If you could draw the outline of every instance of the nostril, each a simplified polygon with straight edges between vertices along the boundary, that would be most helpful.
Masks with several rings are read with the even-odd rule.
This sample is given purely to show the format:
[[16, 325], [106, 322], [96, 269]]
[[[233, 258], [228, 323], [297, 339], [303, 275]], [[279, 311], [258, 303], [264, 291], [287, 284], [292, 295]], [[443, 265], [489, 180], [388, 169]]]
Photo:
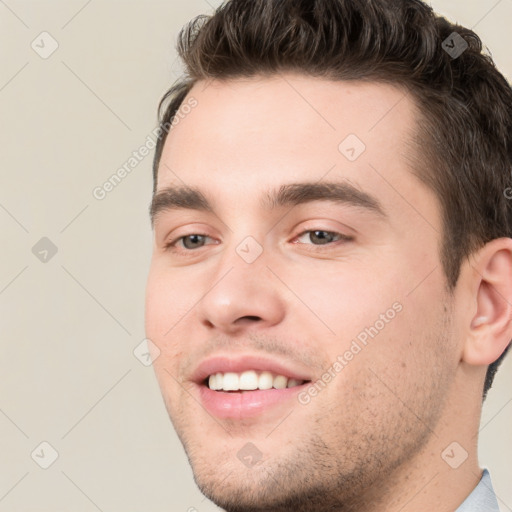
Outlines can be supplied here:
[[248, 316], [241, 317], [238, 321], [246, 319], [253, 321], [257, 321], [261, 320], [261, 317], [248, 315]]

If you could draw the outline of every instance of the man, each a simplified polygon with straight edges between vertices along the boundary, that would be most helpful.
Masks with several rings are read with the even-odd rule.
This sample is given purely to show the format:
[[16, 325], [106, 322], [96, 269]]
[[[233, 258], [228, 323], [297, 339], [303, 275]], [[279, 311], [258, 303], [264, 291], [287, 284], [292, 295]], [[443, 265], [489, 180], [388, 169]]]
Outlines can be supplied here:
[[152, 218], [155, 233], [154, 252], [147, 286], [146, 329], [154, 351], [160, 353], [154, 364], [167, 409], [186, 452], [201, 492], [226, 511], [499, 511], [488, 472], [478, 468], [477, 438], [482, 402], [512, 338], [512, 208], [507, 198], [512, 166], [512, 90], [482, 51], [480, 39], [470, 30], [447, 22], [419, 0], [230, 0], [212, 16], [197, 18], [181, 33], [179, 51], [188, 72], [162, 99], [161, 138], [155, 155]]

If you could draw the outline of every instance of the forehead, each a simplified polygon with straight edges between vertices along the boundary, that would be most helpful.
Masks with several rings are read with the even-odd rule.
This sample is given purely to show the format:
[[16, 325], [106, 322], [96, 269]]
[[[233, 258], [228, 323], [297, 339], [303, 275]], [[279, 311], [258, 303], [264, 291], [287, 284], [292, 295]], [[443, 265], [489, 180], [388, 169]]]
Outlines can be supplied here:
[[417, 112], [412, 98], [401, 88], [381, 83], [353, 81], [333, 81], [293, 74], [284, 74], [279, 76], [196, 83], [188, 95], [197, 103], [171, 130], [167, 138], [160, 163], [157, 191], [175, 185], [185, 185], [203, 189], [210, 198], [229, 200], [232, 205], [244, 205], [261, 199], [257, 194], [288, 183], [309, 181], [332, 180], [347, 181], [382, 198], [382, 203], [396, 204], [399, 193], [394, 185], [399, 186], [409, 202], [420, 200], [415, 196], [429, 193], [411, 172], [409, 155], [414, 151], [410, 142], [416, 128]]

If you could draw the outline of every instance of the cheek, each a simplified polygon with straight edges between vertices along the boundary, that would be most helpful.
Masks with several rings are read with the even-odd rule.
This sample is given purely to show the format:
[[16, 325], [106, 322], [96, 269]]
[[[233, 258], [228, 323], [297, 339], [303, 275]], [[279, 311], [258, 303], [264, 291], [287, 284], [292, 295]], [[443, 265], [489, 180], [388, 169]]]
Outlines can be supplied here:
[[169, 338], [172, 334], [173, 327], [180, 319], [184, 317], [191, 308], [188, 304], [193, 288], [190, 284], [195, 281], [171, 273], [156, 263], [151, 266], [146, 287], [145, 310], [145, 318], [146, 334], [148, 338], [158, 340], [164, 338]]
[[344, 421], [349, 422], [348, 429], [357, 429], [360, 424], [367, 430], [373, 424], [377, 432], [380, 425], [387, 425], [403, 432], [413, 427], [423, 428], [412, 411], [422, 411], [422, 418], [429, 424], [435, 421], [443, 399], [443, 390], [447, 385], [450, 372], [450, 344], [445, 335], [445, 326], [442, 320], [443, 304], [432, 307], [428, 315], [421, 317], [410, 303], [405, 303], [402, 308], [380, 331], [376, 330], [370, 334], [369, 323], [361, 332], [366, 334], [364, 343], [357, 338], [343, 339], [331, 354], [331, 360], [342, 363], [332, 370], [335, 375], [333, 389], [324, 394], [329, 403], [327, 409], [335, 409], [336, 404], [343, 403], [351, 413]]
[[[341, 349], [345, 343], [355, 337], [366, 328], [379, 321], [381, 314], [385, 314], [391, 309], [389, 316], [394, 317], [393, 304], [402, 300], [397, 285], [394, 269], [389, 266], [374, 267], [371, 263], [335, 262], [328, 264], [321, 261], [314, 270], [306, 275], [302, 272], [291, 269], [283, 279], [295, 293], [296, 297], [289, 298], [295, 309], [311, 325], [322, 327], [320, 320], [326, 325], [325, 333], [328, 333], [327, 326], [336, 340], [336, 348]], [[313, 317], [317, 316], [318, 323]]]
[[[168, 322], [166, 312], [171, 311], [169, 288], [160, 274], [152, 267], [149, 274], [146, 286], [145, 309], [145, 320], [146, 336], [155, 341], [165, 333], [165, 327], [164, 323]], [[169, 329], [168, 323], [166, 328]]]
[[[347, 354], [342, 371], [346, 378], [356, 378], [352, 373], [368, 367], [392, 369], [391, 376], [401, 375], [405, 367], [412, 371], [421, 371], [421, 366], [434, 364], [432, 350], [438, 350], [443, 333], [440, 323], [444, 315], [443, 293], [444, 285], [443, 276], [440, 266], [422, 283], [435, 264], [426, 273], [424, 264], [405, 254], [387, 254], [383, 249], [382, 258], [344, 264], [337, 261], [331, 268], [318, 266], [306, 276], [292, 270], [283, 278], [303, 304], [299, 303], [296, 297], [289, 298], [296, 304], [294, 310], [300, 313], [298, 320], [315, 336], [321, 336], [322, 342], [319, 346], [333, 365], [338, 357]], [[440, 347], [442, 353], [447, 354], [448, 344]]]
[[145, 327], [146, 337], [154, 343], [160, 352], [158, 357], [153, 364], [155, 372], [162, 385], [166, 385], [173, 382], [168, 372], [175, 378], [179, 378], [179, 364], [183, 356], [183, 341], [187, 339], [190, 328], [190, 320], [193, 314], [193, 306], [197, 301], [192, 284], [196, 281], [189, 276], [185, 277], [182, 273], [171, 273], [156, 262], [150, 269], [146, 286], [145, 309]]

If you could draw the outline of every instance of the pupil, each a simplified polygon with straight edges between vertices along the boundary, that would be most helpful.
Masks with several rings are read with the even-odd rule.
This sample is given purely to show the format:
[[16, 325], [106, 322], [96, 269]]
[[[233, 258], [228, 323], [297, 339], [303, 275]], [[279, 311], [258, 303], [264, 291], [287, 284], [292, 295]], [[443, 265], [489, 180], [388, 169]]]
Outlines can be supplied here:
[[322, 244], [328, 243], [331, 236], [330, 234], [329, 234], [325, 231], [313, 231], [312, 235], [312, 241], [316, 241], [313, 238], [316, 238], [319, 243]]
[[[185, 238], [183, 242], [185, 247], [188, 248], [193, 248], [197, 246], [193, 244], [201, 243], [203, 238], [202, 235], [189, 235], [189, 236]], [[191, 241], [191, 244], [187, 243]]]

